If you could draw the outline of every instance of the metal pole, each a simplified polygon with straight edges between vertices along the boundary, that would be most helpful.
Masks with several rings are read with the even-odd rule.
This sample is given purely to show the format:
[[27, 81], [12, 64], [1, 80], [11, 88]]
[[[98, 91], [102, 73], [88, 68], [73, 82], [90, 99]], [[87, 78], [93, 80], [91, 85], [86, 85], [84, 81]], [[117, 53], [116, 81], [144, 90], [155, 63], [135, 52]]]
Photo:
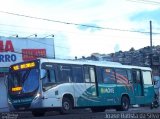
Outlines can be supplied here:
[[152, 51], [152, 21], [150, 21], [150, 45]]
[[55, 46], [54, 39], [54, 35], [52, 36], [53, 38], [53, 47], [54, 59], [56, 58], [55, 55]]
[[152, 49], [153, 51], [152, 42], [152, 21], [150, 21], [150, 46], [151, 50], [150, 61], [150, 66], [152, 69], [152, 62], [153, 53]]

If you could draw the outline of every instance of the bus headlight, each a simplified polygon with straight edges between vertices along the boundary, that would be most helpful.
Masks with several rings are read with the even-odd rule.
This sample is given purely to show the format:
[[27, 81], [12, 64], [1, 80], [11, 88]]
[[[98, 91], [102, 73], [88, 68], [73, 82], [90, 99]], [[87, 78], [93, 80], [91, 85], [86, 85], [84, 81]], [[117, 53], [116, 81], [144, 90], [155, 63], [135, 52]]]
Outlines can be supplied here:
[[40, 93], [37, 93], [34, 99], [34, 100], [38, 99], [41, 95]]
[[11, 104], [11, 101], [8, 97], [8, 103]]

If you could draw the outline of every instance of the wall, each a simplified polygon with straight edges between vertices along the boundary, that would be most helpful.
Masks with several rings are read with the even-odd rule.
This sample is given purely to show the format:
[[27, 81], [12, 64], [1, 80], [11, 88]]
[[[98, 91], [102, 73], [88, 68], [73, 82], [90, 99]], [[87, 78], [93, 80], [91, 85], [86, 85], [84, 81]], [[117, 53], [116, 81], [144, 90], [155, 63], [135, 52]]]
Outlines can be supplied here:
[[8, 112], [9, 111], [7, 99], [7, 91], [5, 83], [5, 77], [0, 77], [0, 112]]

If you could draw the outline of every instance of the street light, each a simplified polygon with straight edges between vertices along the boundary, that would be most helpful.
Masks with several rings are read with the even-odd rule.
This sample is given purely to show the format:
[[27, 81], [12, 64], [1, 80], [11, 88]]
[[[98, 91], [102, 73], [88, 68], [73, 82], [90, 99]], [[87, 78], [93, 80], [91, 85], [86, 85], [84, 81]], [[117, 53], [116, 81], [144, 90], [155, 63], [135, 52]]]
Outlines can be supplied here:
[[53, 57], [55, 60], [55, 47], [54, 38], [54, 34], [50, 34], [52, 35], [49, 35], [42, 38], [46, 38], [50, 36], [53, 37], [53, 53], [54, 53]]
[[150, 67], [153, 68], [153, 63], [152, 65], [153, 58], [152, 60], [153, 56], [153, 52], [152, 39], [152, 21], [150, 21], [150, 49], [151, 47], [150, 51], [151, 49], [150, 60]]
[[24, 38], [28, 38], [32, 36], [38, 37], [37, 36], [37, 34], [34, 34], [30, 35]]
[[16, 36], [14, 37], [18, 38], [18, 34], [14, 34], [8, 37], [11, 37]]

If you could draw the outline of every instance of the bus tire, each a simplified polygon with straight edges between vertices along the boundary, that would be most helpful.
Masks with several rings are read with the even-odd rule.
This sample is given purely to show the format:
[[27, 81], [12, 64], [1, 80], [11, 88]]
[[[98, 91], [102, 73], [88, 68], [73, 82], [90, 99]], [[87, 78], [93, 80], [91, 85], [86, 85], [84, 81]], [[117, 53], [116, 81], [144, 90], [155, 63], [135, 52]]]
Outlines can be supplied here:
[[45, 112], [44, 111], [40, 111], [36, 110], [37, 111], [32, 111], [32, 115], [35, 117], [40, 117], [45, 115]]
[[150, 109], [153, 109], [154, 107], [153, 101], [150, 105]]
[[62, 114], [66, 114], [71, 112], [73, 107], [72, 102], [69, 98], [65, 97], [63, 97], [62, 102], [62, 106], [60, 110], [61, 115]]
[[128, 111], [130, 105], [130, 101], [128, 97], [126, 96], [122, 96], [121, 101], [121, 105], [119, 107], [118, 106], [116, 110], [119, 111]]

